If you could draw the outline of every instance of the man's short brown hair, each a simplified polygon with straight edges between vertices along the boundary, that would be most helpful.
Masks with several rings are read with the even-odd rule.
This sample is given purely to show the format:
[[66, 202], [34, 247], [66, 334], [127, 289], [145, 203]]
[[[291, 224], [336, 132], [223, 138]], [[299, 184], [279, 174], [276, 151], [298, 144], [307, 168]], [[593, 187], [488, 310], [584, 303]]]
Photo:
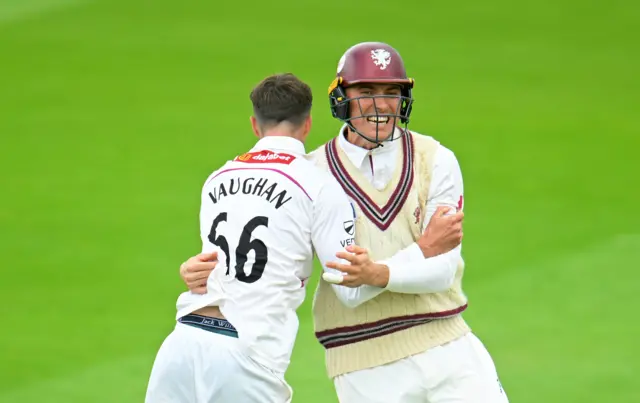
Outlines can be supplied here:
[[313, 99], [310, 87], [291, 73], [285, 73], [272, 75], [262, 80], [252, 91], [250, 95], [253, 106], [254, 115], [258, 123], [263, 129], [271, 127], [286, 121], [297, 127], [302, 125], [310, 113]]

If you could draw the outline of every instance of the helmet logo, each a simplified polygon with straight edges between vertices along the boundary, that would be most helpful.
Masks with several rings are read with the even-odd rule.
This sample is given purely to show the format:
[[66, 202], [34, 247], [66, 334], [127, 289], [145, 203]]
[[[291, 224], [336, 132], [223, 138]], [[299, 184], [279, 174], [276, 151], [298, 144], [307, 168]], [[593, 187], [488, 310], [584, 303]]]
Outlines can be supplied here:
[[391, 59], [391, 53], [384, 49], [376, 49], [371, 51], [371, 57], [375, 65], [378, 66], [381, 70], [385, 70], [390, 63]]

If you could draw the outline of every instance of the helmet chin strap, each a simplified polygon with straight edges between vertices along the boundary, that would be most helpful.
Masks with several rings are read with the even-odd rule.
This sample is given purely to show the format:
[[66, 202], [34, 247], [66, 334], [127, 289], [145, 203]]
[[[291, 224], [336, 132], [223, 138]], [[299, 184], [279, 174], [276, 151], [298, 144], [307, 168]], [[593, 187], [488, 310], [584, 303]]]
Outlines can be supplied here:
[[370, 150], [371, 150], [375, 149], [379, 147], [384, 147], [383, 142], [381, 141], [373, 141], [362, 133], [357, 130], [351, 123], [352, 122], [346, 122], [347, 126], [347, 129], [344, 134], [348, 141], [348, 138], [347, 136], [349, 131], [353, 132], [354, 133], [362, 138], [368, 142], [373, 144], [375, 145], [371, 148], [366, 148]]
[[348, 130], [356, 134], [370, 143], [374, 143], [374, 146], [366, 149], [373, 150], [385, 146], [384, 142], [391, 141], [395, 141], [394, 134], [395, 136], [395, 130], [400, 130], [404, 133], [406, 129], [406, 124], [404, 130], [399, 127], [394, 126], [394, 131], [390, 134], [389, 138], [381, 141], [373, 141], [367, 136], [358, 131], [350, 122], [345, 122], [347, 126], [346, 130], [344, 134], [347, 139]]
[[380, 143], [376, 143], [376, 144], [373, 148], [369, 149], [372, 150], [376, 149], [380, 147], [384, 147], [384, 146], [383, 142], [378, 142]]

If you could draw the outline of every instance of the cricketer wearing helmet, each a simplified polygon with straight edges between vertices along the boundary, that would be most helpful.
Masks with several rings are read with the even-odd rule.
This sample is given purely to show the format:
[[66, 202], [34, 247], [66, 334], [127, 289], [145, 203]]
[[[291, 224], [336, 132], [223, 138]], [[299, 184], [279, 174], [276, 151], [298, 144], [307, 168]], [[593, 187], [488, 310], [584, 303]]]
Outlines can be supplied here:
[[[464, 269], [460, 246], [463, 199], [463, 184], [459, 164], [453, 152], [431, 137], [408, 130], [413, 101], [412, 92], [414, 80], [408, 77], [401, 57], [394, 48], [385, 43], [367, 42], [350, 47], [339, 60], [336, 76], [328, 89], [332, 115], [343, 123], [336, 137], [309, 154], [308, 158], [335, 177], [350, 199], [356, 211], [355, 228], [355, 243], [335, 257], [344, 259], [345, 263], [329, 262], [326, 266], [346, 273], [342, 278], [323, 277], [325, 281], [320, 281], [314, 298], [313, 311], [316, 338], [325, 347], [327, 373], [333, 379], [340, 403], [456, 403], [507, 402], [490, 355], [482, 344], [473, 334], [461, 315], [468, 305], [461, 285]], [[181, 266], [181, 277], [192, 291], [202, 293], [203, 261], [193, 257]], [[360, 287], [360, 300], [352, 307], [340, 303], [334, 288], [336, 283], [349, 287]], [[458, 230], [458, 239], [448, 248], [445, 233], [437, 231], [444, 224]], [[443, 208], [449, 209], [452, 215], [443, 216]]]
[[407, 130], [412, 109], [414, 80], [408, 77], [400, 54], [386, 43], [368, 42], [352, 46], [339, 60], [337, 74], [329, 89], [329, 98], [332, 115], [344, 123], [336, 137], [310, 154], [317, 164], [330, 171], [342, 186], [356, 208], [355, 253], [339, 255], [350, 261], [350, 265], [334, 263], [330, 267], [345, 271], [382, 263], [386, 269], [387, 283], [380, 287], [364, 286], [369, 300], [352, 309], [340, 304], [328, 282], [320, 282], [315, 296], [313, 309], [316, 336], [325, 349], [328, 374], [333, 379], [341, 403], [374, 403], [507, 402], [507, 397], [501, 387], [493, 361], [484, 346], [473, 334], [461, 315], [467, 307], [467, 298], [461, 287], [464, 268], [460, 245], [446, 253], [435, 256], [418, 241], [438, 206], [449, 206], [455, 211], [463, 208], [463, 185], [459, 164], [453, 152], [431, 137]]

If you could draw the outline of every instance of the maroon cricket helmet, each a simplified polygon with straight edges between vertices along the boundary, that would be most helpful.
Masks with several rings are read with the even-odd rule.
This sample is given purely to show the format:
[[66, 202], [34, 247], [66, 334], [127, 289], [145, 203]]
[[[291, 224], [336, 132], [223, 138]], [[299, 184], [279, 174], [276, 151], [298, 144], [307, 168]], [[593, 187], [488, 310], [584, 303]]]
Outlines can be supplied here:
[[[356, 130], [351, 123], [352, 119], [373, 117], [377, 119], [387, 117], [395, 122], [400, 121], [405, 127], [408, 125], [413, 103], [412, 90], [414, 83], [414, 79], [407, 76], [403, 60], [397, 50], [385, 43], [379, 42], [364, 42], [355, 45], [348, 49], [339, 60], [336, 77], [329, 87], [329, 100], [333, 117], [345, 122], [352, 130], [371, 142], [380, 143], [377, 133], [375, 139], [366, 136]], [[350, 102], [355, 101], [359, 103], [360, 99], [373, 99], [374, 106], [376, 99], [393, 97], [398, 99], [398, 95], [371, 95], [348, 98], [346, 94], [346, 88], [359, 84], [398, 84], [401, 89], [400, 101], [396, 113], [386, 114], [379, 113], [377, 109], [373, 114], [362, 114], [358, 116], [350, 116]]]

